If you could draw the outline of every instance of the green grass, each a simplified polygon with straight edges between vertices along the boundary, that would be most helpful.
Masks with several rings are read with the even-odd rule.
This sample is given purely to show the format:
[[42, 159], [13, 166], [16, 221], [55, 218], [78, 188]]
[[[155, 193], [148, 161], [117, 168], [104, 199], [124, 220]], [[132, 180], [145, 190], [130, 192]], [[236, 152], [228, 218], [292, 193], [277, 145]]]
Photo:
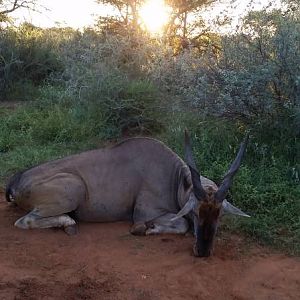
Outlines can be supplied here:
[[94, 109], [89, 113], [83, 112], [74, 104], [65, 99], [60, 103], [51, 102], [47, 103], [41, 99], [39, 102], [29, 103], [23, 105], [14, 110], [2, 108], [0, 112], [1, 117], [0, 122], [0, 130], [1, 134], [0, 143], [0, 179], [2, 187], [7, 177], [16, 171], [32, 166], [44, 161], [57, 158], [86, 149], [94, 148], [101, 143], [103, 134], [101, 118], [101, 114]]

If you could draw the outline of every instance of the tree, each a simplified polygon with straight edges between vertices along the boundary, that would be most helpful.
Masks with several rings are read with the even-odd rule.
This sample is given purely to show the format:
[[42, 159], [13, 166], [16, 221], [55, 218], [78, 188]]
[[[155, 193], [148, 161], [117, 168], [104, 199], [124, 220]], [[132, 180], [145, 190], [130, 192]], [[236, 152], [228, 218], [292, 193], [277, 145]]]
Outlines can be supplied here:
[[[164, 30], [164, 36], [166, 43], [172, 46], [175, 54], [180, 53], [183, 49], [192, 48], [203, 49], [202, 45], [204, 41], [204, 48], [206, 48], [208, 44], [211, 44], [211, 33], [204, 29], [206, 25], [201, 17], [201, 9], [219, 0], [165, 0], [165, 4], [172, 8], [169, 21]], [[138, 11], [147, 0], [97, 0], [97, 2], [113, 7], [117, 13], [106, 17], [100, 17], [98, 24], [99, 28], [108, 32], [124, 34], [142, 32]]]
[[3, 22], [7, 22], [9, 19], [9, 14], [17, 10], [17, 9], [24, 8], [32, 9], [33, 10], [35, 6], [37, 0], [0, 0], [0, 23]]
[[[171, 17], [169, 22], [166, 27], [165, 34], [167, 36], [175, 35], [180, 36], [184, 39], [188, 37], [192, 28], [194, 29], [193, 24], [197, 23], [197, 28], [199, 24], [199, 18], [195, 21], [189, 23], [188, 16], [190, 15], [199, 13], [199, 10], [206, 5], [210, 5], [218, 0], [165, 0], [165, 3], [172, 8]], [[118, 13], [114, 16], [107, 17], [101, 18], [102, 23], [103, 22], [107, 21], [111, 24], [114, 20], [117, 23], [122, 24], [127, 26], [130, 25], [135, 29], [139, 29], [139, 17], [138, 12], [141, 7], [147, 0], [97, 0], [97, 2], [102, 4], [109, 5], [116, 9]]]
[[[205, 5], [210, 5], [218, 0], [167, 0], [166, 3], [172, 7], [172, 11], [171, 18], [167, 27], [166, 32], [167, 35], [179, 35], [184, 39], [189, 36], [189, 30], [194, 22], [188, 22], [188, 16], [193, 14], [197, 14]], [[196, 23], [200, 23], [197, 20]]]
[[139, 9], [146, 0], [96, 0], [99, 4], [101, 3], [112, 7], [117, 10], [117, 14], [113, 16], [103, 17], [100, 18], [100, 27], [103, 27], [103, 24], [106, 28], [113, 29], [116, 27], [130, 27], [135, 30], [139, 29], [138, 14]]
[[196, 49], [200, 52], [208, 47], [207, 46], [213, 44], [217, 46], [209, 29], [201, 16], [201, 11], [206, 7], [220, 0], [166, 0], [166, 2], [172, 9], [171, 17], [165, 29], [165, 37], [174, 50], [175, 55], [179, 53], [183, 50], [192, 48]]

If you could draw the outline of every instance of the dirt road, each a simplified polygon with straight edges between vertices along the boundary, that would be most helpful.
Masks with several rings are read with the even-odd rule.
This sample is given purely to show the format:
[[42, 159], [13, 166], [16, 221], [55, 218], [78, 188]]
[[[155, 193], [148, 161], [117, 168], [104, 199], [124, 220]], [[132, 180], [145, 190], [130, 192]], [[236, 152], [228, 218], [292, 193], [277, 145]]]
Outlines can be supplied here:
[[300, 263], [299, 259], [271, 253], [267, 250], [245, 242], [238, 236], [223, 236], [216, 241], [214, 257], [206, 259], [196, 258], [191, 255], [193, 237], [171, 236], [134, 237], [128, 233], [129, 223], [101, 224], [80, 224], [79, 235], [70, 237], [60, 230], [23, 230], [13, 227], [14, 221], [24, 213], [8, 206], [1, 195], [0, 206], [0, 299], [112, 299], [145, 300], [168, 299], [177, 300], [181, 299], [216, 300], [220, 299], [251, 300], [268, 300], [300, 299]]

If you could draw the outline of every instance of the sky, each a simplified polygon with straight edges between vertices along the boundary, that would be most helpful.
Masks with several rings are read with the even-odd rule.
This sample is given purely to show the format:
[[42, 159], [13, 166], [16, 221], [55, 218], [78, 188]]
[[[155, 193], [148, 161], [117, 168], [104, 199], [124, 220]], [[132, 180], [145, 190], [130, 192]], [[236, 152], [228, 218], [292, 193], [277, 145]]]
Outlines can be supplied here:
[[221, 5], [217, 4], [213, 5], [202, 14], [203, 18], [208, 20], [212, 22], [215, 20], [214, 16], [218, 16], [222, 19], [223, 16], [228, 15], [231, 17], [232, 21], [230, 25], [223, 27], [221, 31], [225, 33], [235, 28], [239, 25], [241, 18], [247, 15], [249, 11], [254, 10], [260, 10], [268, 6], [270, 2], [272, 3], [271, 8], [278, 8], [282, 5], [280, 0], [239, 0], [235, 1], [225, 0], [219, 0], [223, 2]]
[[[37, 26], [44, 27], [48, 27], [57, 26], [57, 23], [60, 23], [60, 26], [68, 26], [76, 28], [79, 28], [91, 26], [95, 23], [95, 19], [97, 15], [106, 15], [111, 12], [105, 7], [96, 3], [95, 0], [39, 0], [38, 2], [42, 7], [46, 7], [48, 10], [39, 7], [41, 13], [31, 12], [27, 10], [17, 10], [12, 16], [16, 18], [18, 23], [21, 23], [27, 21]], [[230, 8], [230, 14], [233, 19], [233, 26], [237, 25], [239, 17], [246, 14], [249, 9], [248, 5], [251, 0], [237, 0], [235, 3], [235, 7]], [[227, 0], [220, 0], [226, 4], [218, 4], [203, 15], [206, 19], [210, 19], [214, 16], [221, 15], [227, 10], [228, 4], [233, 1]], [[269, 1], [267, 0], [252, 0], [253, 4], [252, 7], [259, 9], [263, 8]], [[279, 4], [281, 0], [273, 0], [273, 4]]]
[[[31, 23], [37, 26], [44, 27], [49, 27], [56, 26], [58, 22], [63, 26], [68, 26], [76, 28], [88, 27], [94, 24], [96, 15], [107, 15], [108, 11], [102, 6], [98, 4], [93, 0], [38, 0], [39, 8], [38, 8], [41, 13], [31, 12], [26, 9], [19, 10], [15, 12], [12, 16], [18, 18], [17, 22], [29, 21]], [[47, 10], [43, 8], [44, 6]]]

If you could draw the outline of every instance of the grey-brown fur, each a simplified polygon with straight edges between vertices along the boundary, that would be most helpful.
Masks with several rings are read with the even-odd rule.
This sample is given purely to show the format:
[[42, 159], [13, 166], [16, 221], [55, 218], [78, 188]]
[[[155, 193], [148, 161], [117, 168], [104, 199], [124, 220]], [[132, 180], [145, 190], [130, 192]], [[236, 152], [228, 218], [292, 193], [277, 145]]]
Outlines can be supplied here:
[[183, 233], [188, 230], [188, 223], [184, 218], [180, 218], [173, 222], [169, 222], [183, 206], [187, 202], [192, 186], [189, 169], [186, 165], [178, 156], [162, 143], [154, 139], [146, 138], [132, 138], [112, 147], [85, 152], [42, 164], [14, 176], [7, 187], [7, 200], [13, 199], [18, 206], [30, 212], [14, 224], [21, 228], [36, 228], [63, 227], [68, 233], [72, 233], [75, 222], [67, 213], [73, 212], [79, 221], [96, 222], [108, 222], [126, 220], [130, 220], [134, 223], [131, 232], [135, 234], [151, 234], [163, 232]]

